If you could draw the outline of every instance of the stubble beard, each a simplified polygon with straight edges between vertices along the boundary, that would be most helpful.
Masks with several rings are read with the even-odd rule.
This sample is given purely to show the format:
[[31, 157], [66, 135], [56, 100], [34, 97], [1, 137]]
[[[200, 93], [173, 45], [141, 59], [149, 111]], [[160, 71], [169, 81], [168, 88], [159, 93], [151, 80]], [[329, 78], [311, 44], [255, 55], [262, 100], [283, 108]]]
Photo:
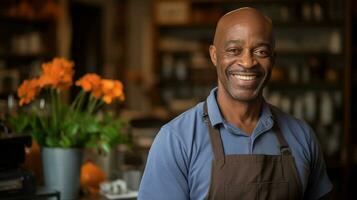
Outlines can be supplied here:
[[[223, 84], [219, 79], [219, 82], [225, 91], [233, 100], [246, 103], [254, 102], [262, 98], [262, 96], [263, 90], [270, 78], [270, 73], [268, 72], [264, 72], [264, 76], [261, 81], [257, 87], [253, 89], [245, 88], [238, 86], [238, 88], [235, 88], [231, 82], [226, 68], [225, 73], [225, 82], [227, 83]], [[251, 95], [247, 97], [241, 94], [244, 92], [251, 92], [246, 90], [253, 90]]]

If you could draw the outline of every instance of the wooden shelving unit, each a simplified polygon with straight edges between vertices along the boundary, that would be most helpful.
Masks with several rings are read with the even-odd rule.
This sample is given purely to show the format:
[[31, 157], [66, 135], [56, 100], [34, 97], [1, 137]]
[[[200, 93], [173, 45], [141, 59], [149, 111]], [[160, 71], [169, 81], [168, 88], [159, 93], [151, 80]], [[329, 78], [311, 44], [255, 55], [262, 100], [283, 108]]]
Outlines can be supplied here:
[[349, 26], [346, 22], [346, 1], [330, 0], [326, 1], [322, 0], [303, 1], [291, 0], [246, 0], [241, 1], [225, 0], [210, 0], [170, 1], [156, 0], [153, 5], [154, 15], [154, 32], [153, 65], [157, 82], [153, 90], [153, 100], [154, 104], [164, 107], [174, 116], [179, 112], [172, 102], [181, 102], [181, 110], [191, 106], [205, 98], [216, 83], [215, 67], [210, 63], [208, 48], [212, 41], [216, 23], [220, 16], [233, 9], [245, 6], [251, 6], [259, 9], [272, 18], [276, 35], [277, 60], [271, 81], [265, 93], [266, 100], [275, 102], [287, 112], [295, 115], [297, 109], [301, 109], [302, 116], [314, 129], [322, 144], [331, 178], [337, 187], [336, 196], [340, 195], [345, 184], [346, 168], [345, 155], [346, 136], [349, 137], [349, 130], [345, 122], [349, 119], [346, 114], [345, 98], [349, 95], [344, 89], [348, 83], [343, 80], [351, 74], [346, 74], [346, 68], [350, 68], [346, 43], [350, 42], [351, 37], [345, 37]]
[[56, 15], [58, 10], [48, 10], [49, 1], [35, 2], [19, 1], [13, 2], [15, 1], [6, 0], [0, 4], [0, 72], [0, 98], [3, 107], [9, 95], [16, 95], [16, 89], [23, 80], [31, 76], [36, 74], [39, 69], [41, 63], [50, 59], [56, 55], [57, 46], [56, 43]]

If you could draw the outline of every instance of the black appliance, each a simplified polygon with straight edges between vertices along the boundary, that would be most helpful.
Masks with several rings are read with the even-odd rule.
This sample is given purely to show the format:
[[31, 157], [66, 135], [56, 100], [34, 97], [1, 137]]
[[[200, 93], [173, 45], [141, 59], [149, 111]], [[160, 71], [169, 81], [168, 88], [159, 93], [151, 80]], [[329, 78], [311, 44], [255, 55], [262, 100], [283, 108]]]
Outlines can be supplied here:
[[21, 168], [21, 164], [25, 161], [25, 146], [31, 146], [31, 137], [28, 135], [10, 133], [5, 125], [0, 122], [0, 199], [15, 200], [20, 200], [35, 199], [36, 187], [35, 177], [31, 171], [27, 170]]

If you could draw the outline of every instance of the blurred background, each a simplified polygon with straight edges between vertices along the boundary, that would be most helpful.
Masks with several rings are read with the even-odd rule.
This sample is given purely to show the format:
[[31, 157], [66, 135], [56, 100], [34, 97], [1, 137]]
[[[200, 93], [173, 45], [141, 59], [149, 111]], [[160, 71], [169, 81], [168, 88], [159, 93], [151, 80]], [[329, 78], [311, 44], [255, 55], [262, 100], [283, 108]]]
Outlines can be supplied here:
[[88, 72], [95, 72], [107, 78], [119, 79], [124, 83], [126, 98], [124, 105], [108, 107], [126, 119], [129, 125], [127, 131], [131, 138], [133, 150], [127, 151], [119, 146], [106, 164], [98, 162], [108, 174], [116, 174], [124, 170], [133, 169], [142, 172], [150, 145], [160, 126], [188, 108], [205, 99], [209, 92], [217, 84], [216, 71], [209, 58], [208, 48], [212, 41], [216, 22], [224, 13], [243, 6], [251, 6], [259, 9], [272, 18], [276, 35], [277, 62], [273, 71], [271, 82], [266, 89], [264, 95], [269, 102], [300, 119], [307, 121], [313, 128], [320, 141], [326, 160], [328, 172], [335, 186], [335, 197], [346, 199], [356, 199], [357, 195], [352, 189], [352, 182], [357, 176], [357, 103], [357, 70], [356, 66], [357, 58], [357, 2], [353, 0], [1, 0], [0, 7], [0, 113], [4, 118], [8, 113], [16, 112], [17, 104], [16, 90], [23, 80], [38, 74], [42, 62], [51, 60], [55, 56], [65, 57], [74, 61], [76, 68], [75, 79]]

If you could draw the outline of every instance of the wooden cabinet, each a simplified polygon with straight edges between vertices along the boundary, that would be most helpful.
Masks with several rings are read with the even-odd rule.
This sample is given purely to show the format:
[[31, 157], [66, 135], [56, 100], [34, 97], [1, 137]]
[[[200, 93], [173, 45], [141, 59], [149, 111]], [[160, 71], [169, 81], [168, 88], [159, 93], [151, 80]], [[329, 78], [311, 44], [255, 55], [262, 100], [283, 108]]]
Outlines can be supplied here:
[[[276, 37], [276, 46], [277, 58], [270, 83], [265, 90], [264, 95], [267, 100], [287, 112], [306, 121], [312, 126], [318, 137], [325, 155], [330, 175], [336, 185], [342, 185], [341, 172], [344, 168], [346, 147], [344, 137], [350, 133], [346, 128], [345, 103], [346, 92], [344, 88], [348, 83], [344, 81], [347, 75], [345, 69], [349, 67], [346, 43], [350, 40], [345, 34], [347, 29], [346, 24], [345, 1], [331, 0], [324, 1], [320, 0], [302, 1], [294, 0], [244, 0], [240, 1], [226, 0], [175, 0], [169, 1], [157, 0], [154, 4], [154, 67], [157, 81], [154, 100], [157, 104], [165, 106], [173, 116], [200, 101], [205, 99], [211, 89], [215, 86], [217, 81], [215, 69], [210, 60], [208, 50], [213, 38], [215, 26], [220, 16], [227, 12], [239, 7], [250, 6], [259, 9], [272, 18]], [[341, 186], [337, 186], [337, 190], [341, 192]]]

